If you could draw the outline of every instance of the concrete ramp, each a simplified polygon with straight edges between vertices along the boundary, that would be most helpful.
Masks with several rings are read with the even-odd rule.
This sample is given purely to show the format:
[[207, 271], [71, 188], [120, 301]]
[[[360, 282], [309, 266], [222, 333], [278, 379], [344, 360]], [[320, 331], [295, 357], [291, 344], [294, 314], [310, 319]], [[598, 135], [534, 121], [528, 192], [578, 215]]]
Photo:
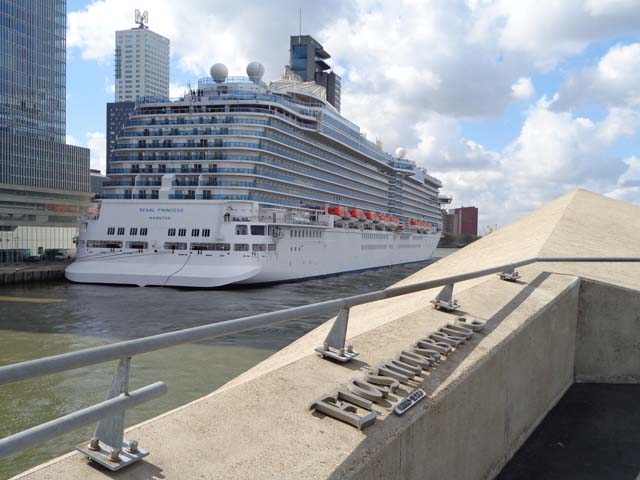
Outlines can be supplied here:
[[[640, 371], [640, 264], [536, 264], [520, 269], [521, 281], [512, 284], [491, 276], [455, 285], [454, 294], [464, 315], [485, 320], [487, 325], [433, 368], [416, 376], [372, 408], [379, 414], [373, 424], [361, 430], [309, 409], [311, 402], [365, 376], [368, 371], [394, 358], [421, 338], [451, 322], [457, 316], [432, 309], [429, 302], [437, 292], [427, 291], [352, 308], [347, 340], [361, 355], [345, 365], [320, 359], [313, 351], [324, 339], [332, 322], [327, 322], [210, 395], [130, 429], [127, 435], [152, 452], [145, 460], [115, 475], [87, 466], [87, 461], [76, 453], [62, 457], [17, 477], [27, 479], [101, 479], [111, 476], [124, 479], [180, 478], [234, 479], [472, 479], [494, 477], [564, 393], [576, 381], [639, 382]], [[527, 216], [407, 278], [404, 284], [481, 269], [538, 256], [640, 256], [640, 208], [580, 190], [551, 202]], [[423, 388], [428, 397], [400, 417], [392, 409], [415, 388]]]

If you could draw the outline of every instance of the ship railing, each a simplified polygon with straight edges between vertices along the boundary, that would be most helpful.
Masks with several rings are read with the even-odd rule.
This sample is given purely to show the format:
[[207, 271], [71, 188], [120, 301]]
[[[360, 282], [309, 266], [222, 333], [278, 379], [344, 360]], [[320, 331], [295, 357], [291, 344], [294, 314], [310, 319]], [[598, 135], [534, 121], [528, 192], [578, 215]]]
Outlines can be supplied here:
[[322, 357], [345, 363], [359, 354], [350, 346], [345, 345], [348, 327], [349, 312], [352, 307], [442, 287], [439, 293], [430, 302], [435, 308], [446, 311], [457, 311], [461, 306], [453, 297], [453, 290], [456, 283], [496, 274], [504, 281], [519, 281], [517, 268], [538, 263], [639, 263], [640, 257], [537, 257], [444, 277], [326, 301], [209, 324], [27, 361], [0, 367], [0, 386], [116, 360], [118, 364], [107, 396], [107, 400], [0, 439], [0, 458], [9, 456], [94, 422], [98, 422], [93, 439], [76, 447], [86, 456], [112, 470], [118, 470], [149, 454], [134, 440], [124, 440], [124, 418], [126, 410], [159, 397], [168, 391], [164, 382], [157, 382], [133, 391], [129, 390], [129, 370], [134, 356], [175, 346], [238, 333], [322, 314], [338, 313], [331, 329], [322, 346], [315, 349]]

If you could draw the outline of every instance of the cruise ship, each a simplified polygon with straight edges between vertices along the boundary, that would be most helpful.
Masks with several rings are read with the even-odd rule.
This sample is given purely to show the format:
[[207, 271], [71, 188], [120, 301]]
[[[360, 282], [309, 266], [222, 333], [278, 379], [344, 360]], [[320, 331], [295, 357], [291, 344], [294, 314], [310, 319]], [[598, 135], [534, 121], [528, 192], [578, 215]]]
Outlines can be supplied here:
[[118, 139], [98, 214], [81, 222], [76, 259], [66, 270], [66, 278], [74, 282], [212, 288], [232, 284], [260, 284], [295, 280], [427, 260], [432, 257], [442, 230], [440, 204], [448, 200], [438, 194], [442, 183], [406, 157], [401, 148], [392, 155], [384, 152], [379, 142], [371, 142], [326, 99], [326, 88], [305, 80], [287, 67], [281, 79], [268, 84], [263, 81], [264, 67], [258, 62], [249, 63], [246, 77], [230, 77], [224, 64], [215, 64], [210, 75], [179, 99], [140, 98]]

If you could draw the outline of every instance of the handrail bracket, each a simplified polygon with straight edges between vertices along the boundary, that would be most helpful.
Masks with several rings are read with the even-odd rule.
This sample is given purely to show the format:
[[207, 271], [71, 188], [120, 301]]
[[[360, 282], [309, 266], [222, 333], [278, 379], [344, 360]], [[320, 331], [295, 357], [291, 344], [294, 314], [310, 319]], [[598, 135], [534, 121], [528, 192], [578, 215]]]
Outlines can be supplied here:
[[433, 305], [436, 310], [451, 311], [455, 311], [459, 309], [460, 305], [457, 300], [453, 298], [453, 292], [454, 284], [450, 284], [443, 287], [442, 289], [434, 299], [430, 301]]
[[[138, 441], [124, 439], [124, 427], [125, 409], [115, 415], [106, 417], [99, 421], [94, 435], [89, 442], [78, 445], [76, 449], [89, 458], [112, 471], [117, 471], [147, 456], [150, 452], [138, 447]], [[106, 400], [122, 395], [127, 396], [129, 392], [129, 374], [131, 357], [120, 359]]]
[[517, 282], [520, 277], [520, 273], [516, 271], [514, 267], [511, 267], [506, 269], [498, 274], [501, 280], [512, 282]]
[[345, 347], [347, 327], [348, 327], [349, 307], [340, 309], [331, 329], [322, 346], [315, 349], [322, 357], [334, 360], [343, 363], [347, 362], [356, 357], [359, 353], [354, 351], [352, 345]]

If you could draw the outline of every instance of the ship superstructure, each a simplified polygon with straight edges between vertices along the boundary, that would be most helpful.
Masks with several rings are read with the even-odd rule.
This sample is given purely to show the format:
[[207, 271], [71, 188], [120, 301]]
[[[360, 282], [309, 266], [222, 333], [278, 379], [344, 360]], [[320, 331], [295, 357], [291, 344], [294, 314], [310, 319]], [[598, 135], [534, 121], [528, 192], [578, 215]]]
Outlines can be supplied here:
[[262, 79], [264, 68], [254, 61], [247, 68], [247, 77], [228, 77], [225, 65], [217, 64], [211, 68], [211, 78], [203, 78], [180, 99], [141, 98], [118, 139], [99, 215], [82, 223], [77, 259], [67, 270], [67, 279], [85, 282], [214, 287], [234, 283], [261, 283], [282, 281], [430, 259], [441, 233], [440, 182], [406, 158], [401, 148], [393, 156], [384, 152], [379, 144], [370, 141], [326, 101], [324, 88], [312, 82], [304, 82], [287, 67], [282, 79], [266, 84]]

